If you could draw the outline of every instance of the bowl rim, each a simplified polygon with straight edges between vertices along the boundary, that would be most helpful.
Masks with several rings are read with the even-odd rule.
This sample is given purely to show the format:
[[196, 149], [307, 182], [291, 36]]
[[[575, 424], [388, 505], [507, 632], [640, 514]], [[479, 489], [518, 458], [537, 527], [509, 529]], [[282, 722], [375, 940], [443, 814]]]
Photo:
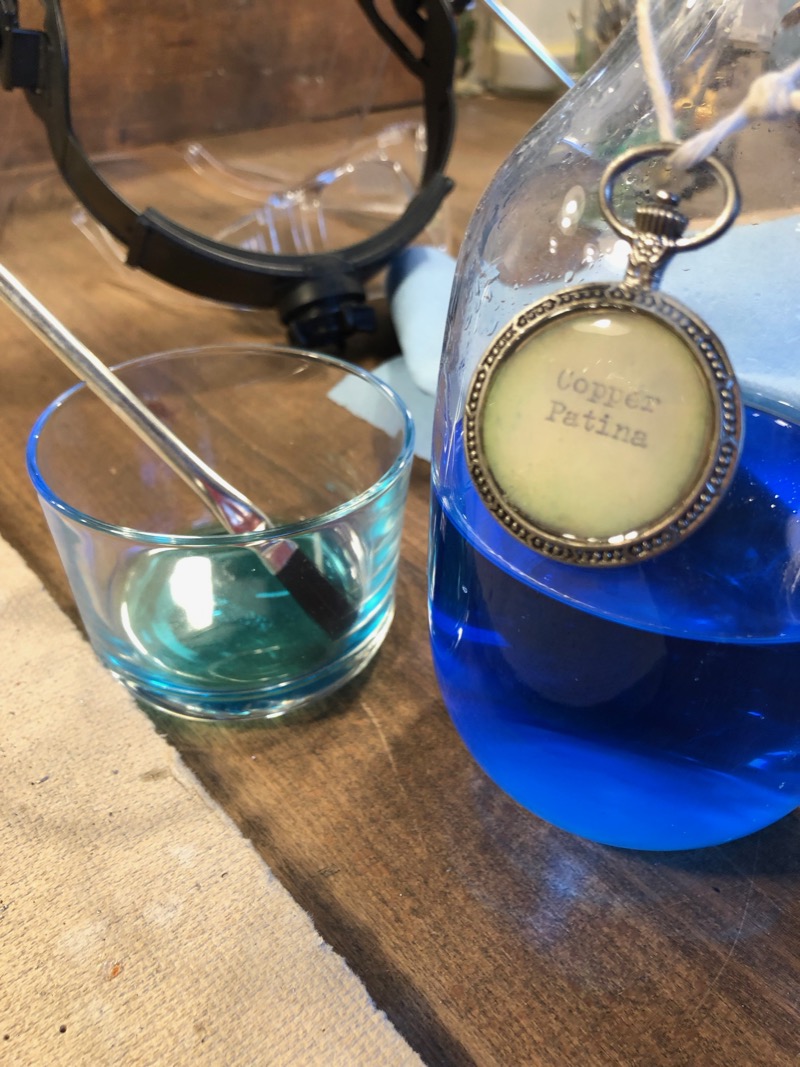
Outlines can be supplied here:
[[26, 455], [28, 474], [40, 500], [67, 518], [85, 527], [131, 541], [165, 546], [200, 547], [262, 544], [272, 540], [284, 540], [329, 526], [370, 504], [392, 487], [413, 462], [415, 429], [412, 414], [399, 394], [375, 373], [338, 357], [280, 344], [252, 342], [216, 343], [174, 348], [139, 356], [114, 365], [114, 372], [169, 358], [228, 353], [275, 355], [303, 359], [317, 364], [322, 363], [365, 381], [388, 399], [402, 419], [403, 435], [395, 459], [389, 468], [365, 490], [330, 509], [311, 518], [273, 526], [267, 531], [235, 534], [223, 531], [212, 534], [168, 534], [109, 523], [86, 513], [70, 504], [52, 489], [38, 468], [37, 452], [40, 438], [49, 419], [76, 393], [89, 387], [83, 382], [78, 382], [55, 398], [38, 416], [28, 436]]

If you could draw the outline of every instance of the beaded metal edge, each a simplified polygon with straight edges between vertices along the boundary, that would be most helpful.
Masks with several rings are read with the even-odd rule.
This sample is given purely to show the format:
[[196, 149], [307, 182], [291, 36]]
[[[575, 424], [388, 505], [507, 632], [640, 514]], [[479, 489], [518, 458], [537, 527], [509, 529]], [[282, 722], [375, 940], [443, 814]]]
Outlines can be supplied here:
[[[716, 335], [684, 306], [656, 291], [618, 284], [597, 284], [574, 287], [557, 292], [523, 309], [495, 340], [479, 362], [470, 383], [463, 419], [466, 461], [473, 484], [495, 518], [514, 536], [542, 555], [562, 562], [590, 566], [611, 566], [638, 563], [672, 547], [705, 520], [721, 500], [734, 475], [742, 444], [743, 424], [740, 393], [731, 364]], [[694, 352], [706, 375], [714, 405], [713, 447], [701, 474], [694, 486], [671, 510], [633, 538], [619, 543], [629, 532], [622, 530], [612, 539], [583, 540], [561, 536], [538, 526], [533, 519], [511, 505], [495, 480], [483, 451], [480, 426], [488, 386], [499, 365], [547, 324], [568, 313], [606, 310], [634, 311], [648, 314], [676, 333]]]

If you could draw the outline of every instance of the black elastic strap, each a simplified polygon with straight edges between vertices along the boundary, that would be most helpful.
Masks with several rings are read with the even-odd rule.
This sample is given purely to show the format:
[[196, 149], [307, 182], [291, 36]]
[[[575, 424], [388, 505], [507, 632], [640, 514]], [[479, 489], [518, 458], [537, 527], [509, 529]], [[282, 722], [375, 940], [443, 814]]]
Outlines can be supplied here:
[[[452, 89], [456, 42], [454, 22], [447, 0], [393, 0], [396, 11], [419, 41], [420, 54], [416, 57], [376, 11], [374, 0], [357, 0], [367, 17], [409, 70], [423, 82], [428, 143], [422, 185], [402, 216], [380, 233], [347, 248], [327, 253], [300, 255], [273, 255], [239, 249], [182, 227], [151, 207], [140, 213], [110, 187], [93, 166], [72, 128], [69, 89], [69, 60], [66, 35], [59, 0], [45, 0], [44, 32], [19, 29], [16, 0], [0, 0], [0, 77], [4, 88], [25, 87], [29, 103], [46, 127], [52, 155], [67, 185], [92, 216], [129, 250], [128, 263], [178, 287], [207, 298], [254, 307], [277, 307], [294, 338], [304, 343], [329, 342], [356, 329], [370, 328], [363, 285], [428, 226], [453, 184], [442, 173], [450, 151], [454, 125]], [[307, 320], [305, 329], [297, 320]]]

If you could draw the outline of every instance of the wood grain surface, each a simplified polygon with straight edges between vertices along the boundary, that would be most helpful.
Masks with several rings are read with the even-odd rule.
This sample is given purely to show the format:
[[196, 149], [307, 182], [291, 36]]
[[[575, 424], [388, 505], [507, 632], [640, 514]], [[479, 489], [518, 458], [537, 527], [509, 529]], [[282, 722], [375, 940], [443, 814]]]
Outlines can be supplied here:
[[[654, 854], [619, 851], [573, 838], [520, 809], [487, 779], [464, 751], [437, 691], [428, 647], [425, 595], [429, 468], [418, 462], [412, 478], [393, 627], [373, 665], [348, 687], [291, 724], [219, 726], [162, 718], [156, 724], [313, 919], [321, 935], [347, 958], [379, 1005], [431, 1067], [661, 1067], [783, 1067], [800, 1062], [800, 896], [800, 821], [795, 814], [759, 834], [727, 846], [690, 853]], [[70, 222], [68, 201], [45, 175], [8, 210], [0, 240], [0, 257], [94, 349], [112, 362], [149, 351], [202, 342], [281, 338], [276, 319], [165, 296], [163, 288], [119, 284]], [[25, 438], [36, 414], [71, 378], [8, 312], [1, 310], [0, 533], [23, 554], [64, 609], [75, 617], [66, 583], [24, 469]], [[460, 230], [492, 172], [542, 110], [534, 101], [464, 100], [451, 170], [459, 184], [452, 207]], [[360, 342], [351, 356], [371, 363], [393, 350], [385, 315], [377, 338]]]
[[[278, 127], [417, 102], [422, 96], [419, 83], [379, 40], [355, 0], [328, 0], [323, 4], [285, 0], [238, 0], [236, 4], [191, 0], [153, 0], [141, 5], [123, 0], [61, 0], [69, 46], [73, 125], [89, 151], [101, 152], [262, 127]], [[46, 145], [18, 93], [14, 95], [14, 124], [6, 124], [0, 156], [8, 167], [46, 158]], [[20, 26], [38, 28], [43, 18], [36, 0], [21, 0]], [[0, 115], [13, 107], [4, 95], [0, 101]], [[396, 25], [389, 5], [383, 16]]]

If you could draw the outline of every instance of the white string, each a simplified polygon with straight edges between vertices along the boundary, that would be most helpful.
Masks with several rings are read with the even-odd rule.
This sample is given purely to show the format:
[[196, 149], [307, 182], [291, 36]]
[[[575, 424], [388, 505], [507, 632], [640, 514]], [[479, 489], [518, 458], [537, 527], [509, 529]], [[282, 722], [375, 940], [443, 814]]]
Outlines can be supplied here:
[[683, 143], [672, 156], [670, 161], [674, 166], [684, 169], [690, 168], [709, 156], [726, 138], [742, 129], [751, 122], [761, 119], [769, 120], [783, 118], [800, 111], [800, 91], [796, 87], [800, 74], [800, 59], [781, 71], [769, 72], [755, 79], [749, 88], [744, 100], [730, 113], [707, 130], [701, 131]]
[[[800, 90], [796, 87], [800, 79], [800, 58], [781, 71], [769, 72], [755, 79], [749, 88], [744, 100], [731, 112], [708, 129], [699, 132], [681, 144], [669, 158], [669, 163], [675, 167], [688, 170], [706, 158], [728, 137], [742, 129], [752, 121], [778, 119], [800, 112]], [[674, 141], [677, 137], [669, 87], [659, 60], [650, 14], [650, 0], [637, 0], [636, 10], [637, 32], [644, 73], [653, 102], [661, 141]]]
[[643, 69], [654, 106], [659, 130], [660, 141], [675, 142], [677, 137], [671, 98], [670, 87], [663, 72], [658, 52], [652, 25], [649, 0], [636, 0], [637, 37], [642, 58]]

